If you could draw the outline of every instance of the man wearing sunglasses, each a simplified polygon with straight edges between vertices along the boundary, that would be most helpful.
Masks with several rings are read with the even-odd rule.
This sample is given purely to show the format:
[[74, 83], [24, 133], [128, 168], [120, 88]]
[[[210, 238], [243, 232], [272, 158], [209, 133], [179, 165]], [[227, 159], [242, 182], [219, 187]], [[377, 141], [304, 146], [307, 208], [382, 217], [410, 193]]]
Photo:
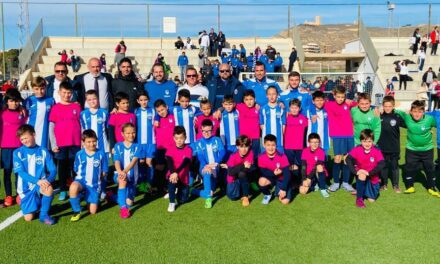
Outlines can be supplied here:
[[[56, 103], [60, 102], [59, 87], [60, 83], [64, 81], [69, 81], [72, 86], [74, 87], [74, 81], [71, 80], [68, 76], [68, 69], [66, 63], [60, 61], [55, 63], [54, 68], [54, 74], [49, 76], [45, 77], [46, 83], [47, 81], [46, 96], [49, 97], [53, 97]], [[72, 101], [77, 101], [77, 93], [75, 90], [72, 97]]]
[[[202, 98], [209, 98], [209, 91], [206, 87], [199, 83], [198, 78], [198, 74], [196, 69], [191, 67], [188, 67], [186, 71], [186, 81], [184, 85], [180, 87], [177, 91], [177, 95], [180, 90], [185, 89], [189, 90], [190, 92], [190, 104], [197, 107], [200, 107], [200, 102]], [[177, 97], [176, 100], [177, 102]]]
[[215, 110], [222, 106], [222, 101], [224, 96], [228, 95], [233, 96], [234, 102], [238, 103], [242, 102], [243, 96], [244, 88], [240, 81], [236, 77], [232, 76], [231, 66], [226, 63], [222, 63], [219, 68], [219, 76], [213, 78], [208, 82], [207, 87], [209, 91], [209, 100], [213, 106], [213, 110]]

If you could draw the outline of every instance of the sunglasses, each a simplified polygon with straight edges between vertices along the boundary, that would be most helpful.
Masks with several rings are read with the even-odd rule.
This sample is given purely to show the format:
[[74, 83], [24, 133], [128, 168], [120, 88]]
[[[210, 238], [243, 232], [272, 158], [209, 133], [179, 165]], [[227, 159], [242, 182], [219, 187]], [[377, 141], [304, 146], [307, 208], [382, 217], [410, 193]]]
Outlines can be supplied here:
[[197, 77], [197, 75], [186, 75], [186, 77], [191, 78], [192, 77], [193, 78]]
[[231, 72], [229, 70], [220, 70], [220, 73], [224, 73]]
[[55, 73], [62, 74], [66, 73], [66, 71], [64, 70], [56, 70]]
[[211, 130], [202, 130], [202, 133], [211, 133], [213, 131]]

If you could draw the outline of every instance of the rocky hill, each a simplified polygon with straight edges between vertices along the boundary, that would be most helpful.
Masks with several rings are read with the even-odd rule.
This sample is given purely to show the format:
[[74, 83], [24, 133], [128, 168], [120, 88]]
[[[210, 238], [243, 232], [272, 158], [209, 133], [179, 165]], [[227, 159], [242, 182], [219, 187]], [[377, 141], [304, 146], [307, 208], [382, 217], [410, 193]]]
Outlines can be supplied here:
[[[302, 40], [303, 45], [310, 43], [317, 43], [320, 47], [322, 53], [339, 53], [344, 47], [345, 43], [358, 38], [358, 26], [355, 24], [328, 24], [319, 26], [309, 25], [299, 25], [298, 30]], [[371, 37], [395, 37], [399, 36], [402, 38], [409, 38], [413, 33], [416, 27], [420, 28], [422, 32], [428, 32], [428, 25], [420, 25], [414, 26], [402, 27], [398, 29], [389, 30], [388, 28], [374, 27], [366, 27]], [[277, 37], [287, 37], [287, 29], [274, 36]]]

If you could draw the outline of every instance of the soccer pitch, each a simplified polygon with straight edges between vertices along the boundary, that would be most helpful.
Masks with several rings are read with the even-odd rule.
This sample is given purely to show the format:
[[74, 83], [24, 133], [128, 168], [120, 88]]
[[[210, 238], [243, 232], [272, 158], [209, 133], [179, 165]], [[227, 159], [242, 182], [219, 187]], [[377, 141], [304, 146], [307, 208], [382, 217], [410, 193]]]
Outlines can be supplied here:
[[[440, 217], [440, 199], [431, 197], [419, 181], [414, 195], [395, 194], [391, 189], [382, 192], [377, 202], [373, 204], [366, 202], [367, 209], [356, 209], [354, 196], [342, 190], [331, 194], [330, 198], [324, 200], [318, 191], [304, 196], [297, 196], [290, 205], [284, 206], [275, 199], [267, 206], [261, 205], [261, 195], [255, 197], [248, 208], [242, 208], [240, 201], [232, 202], [222, 196], [211, 209], [205, 209], [203, 200], [199, 198], [180, 207], [172, 214], [167, 212], [168, 199], [138, 196], [131, 219], [120, 219], [118, 205], [104, 203], [96, 216], [84, 215], [80, 222], [70, 223], [71, 210], [69, 201], [59, 203], [56, 198], [51, 213], [60, 220], [53, 226], [45, 226], [36, 221], [26, 224], [22, 218], [0, 232], [1, 246], [0, 263], [200, 263], [415, 263], [438, 263], [437, 235], [440, 231], [440, 226], [437, 222]], [[13, 207], [0, 209], [0, 223], [18, 211], [18, 205]], [[406, 131], [402, 130], [401, 146], [404, 151]]]

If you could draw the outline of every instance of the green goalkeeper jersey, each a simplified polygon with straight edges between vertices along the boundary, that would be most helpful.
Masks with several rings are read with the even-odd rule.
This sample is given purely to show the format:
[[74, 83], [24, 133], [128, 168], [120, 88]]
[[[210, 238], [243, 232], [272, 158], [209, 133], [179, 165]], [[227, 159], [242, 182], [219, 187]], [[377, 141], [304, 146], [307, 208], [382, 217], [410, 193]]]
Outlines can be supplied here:
[[374, 111], [370, 109], [369, 111], [365, 112], [361, 111], [358, 106], [351, 109], [351, 113], [354, 126], [354, 135], [355, 145], [360, 145], [360, 134], [362, 130], [367, 129], [371, 129], [374, 134], [374, 144], [378, 144], [377, 143], [380, 137], [381, 131], [381, 124], [380, 117], [374, 115]]
[[426, 151], [430, 150], [434, 148], [432, 130], [433, 127], [436, 127], [436, 123], [435, 119], [431, 116], [425, 114], [420, 121], [415, 121], [410, 114], [404, 112], [399, 110], [394, 111], [401, 116], [404, 120], [407, 127], [407, 139], [406, 148], [415, 151]]

